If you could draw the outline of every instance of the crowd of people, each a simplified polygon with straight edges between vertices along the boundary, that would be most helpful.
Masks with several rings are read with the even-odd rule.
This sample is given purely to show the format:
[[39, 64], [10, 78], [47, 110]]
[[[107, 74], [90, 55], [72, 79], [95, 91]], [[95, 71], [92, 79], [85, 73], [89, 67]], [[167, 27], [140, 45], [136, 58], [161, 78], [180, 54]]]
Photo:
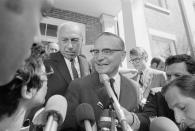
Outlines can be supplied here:
[[[28, 117], [31, 121], [34, 115], [47, 101], [50, 97], [57, 94], [67, 98], [68, 106], [65, 121], [58, 128], [59, 131], [80, 131], [85, 130], [77, 120], [77, 107], [83, 103], [87, 103], [93, 108], [95, 119], [95, 127], [99, 130], [104, 127], [99, 124], [102, 114], [105, 110], [116, 111], [116, 114], [112, 115], [110, 123], [118, 119], [114, 129], [119, 131], [123, 129], [119, 116], [118, 109], [124, 114], [127, 123], [134, 131], [150, 131], [150, 123], [162, 117], [165, 117], [174, 123], [182, 131], [191, 131], [195, 130], [195, 65], [195, 60], [192, 56], [185, 54], [172, 55], [165, 59], [160, 57], [156, 57], [151, 60], [151, 67], [148, 63], [148, 53], [144, 48], [140, 47], [133, 48], [129, 51], [125, 50], [125, 43], [120, 37], [112, 33], [106, 32], [101, 33], [95, 40], [93, 49], [90, 51], [94, 58], [89, 62], [81, 52], [83, 41], [82, 31], [75, 23], [67, 22], [59, 26], [57, 34], [58, 43], [50, 43], [46, 49], [42, 45], [40, 40], [39, 23], [44, 10], [52, 4], [52, 0], [22, 0], [18, 1], [14, 0], [5, 0], [0, 2], [1, 6], [0, 11], [2, 18], [0, 22], [0, 26], [2, 30], [0, 34], [0, 41], [1, 45], [0, 52], [0, 69], [1, 73], [0, 78], [0, 131], [19, 131]], [[126, 56], [129, 57], [131, 63], [136, 70], [134, 77], [129, 78], [123, 75], [119, 69]], [[167, 131], [167, 126], [157, 122], [155, 122], [157, 128], [159, 123], [164, 130]], [[109, 85], [114, 96], [110, 97], [110, 93], [107, 89]], [[116, 99], [121, 107], [116, 108]], [[32, 128], [30, 126], [29, 130], [37, 130]]]

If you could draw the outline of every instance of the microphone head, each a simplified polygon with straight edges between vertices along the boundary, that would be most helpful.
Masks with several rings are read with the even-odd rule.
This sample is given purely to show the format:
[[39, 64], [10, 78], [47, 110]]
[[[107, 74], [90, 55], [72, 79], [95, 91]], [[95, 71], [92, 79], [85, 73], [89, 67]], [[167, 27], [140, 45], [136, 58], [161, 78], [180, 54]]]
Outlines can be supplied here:
[[151, 122], [150, 127], [150, 131], [179, 131], [179, 129], [175, 123], [171, 120], [165, 117], [158, 117], [156, 118]]
[[56, 113], [58, 116], [58, 123], [59, 125], [62, 124], [65, 119], [67, 108], [67, 102], [66, 98], [60, 95], [53, 95], [53, 96], [49, 98], [46, 104], [45, 109], [45, 114], [47, 118], [49, 114], [52, 113]]
[[110, 129], [111, 127], [111, 118], [109, 114], [109, 109], [104, 109], [100, 117], [99, 123], [99, 127], [102, 128], [106, 128]]
[[94, 111], [91, 105], [86, 103], [83, 103], [79, 105], [76, 109], [76, 119], [78, 124], [82, 127], [84, 127], [84, 120], [89, 120], [92, 125], [95, 123], [95, 118]]
[[109, 81], [110, 78], [109, 77], [107, 74], [100, 74], [99, 77], [101, 83], [104, 83], [105, 81]]

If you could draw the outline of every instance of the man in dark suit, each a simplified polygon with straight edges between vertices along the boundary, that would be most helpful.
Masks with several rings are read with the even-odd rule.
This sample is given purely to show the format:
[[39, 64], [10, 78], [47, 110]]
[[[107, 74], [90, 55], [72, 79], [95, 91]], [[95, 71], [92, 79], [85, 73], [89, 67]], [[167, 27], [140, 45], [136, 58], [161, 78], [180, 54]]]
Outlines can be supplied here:
[[146, 102], [148, 96], [151, 89], [157, 87], [162, 87], [165, 83], [166, 79], [166, 75], [165, 72], [153, 69], [148, 66], [150, 65], [147, 65], [148, 55], [146, 51], [143, 48], [139, 47], [135, 47], [130, 50], [130, 61], [135, 68], [138, 72], [136, 76], [133, 79], [137, 81], [140, 85], [140, 89], [142, 93], [140, 97], [141, 97], [141, 103], [143, 106]]
[[[95, 115], [96, 122], [99, 127], [98, 123], [97, 123], [104, 108], [106, 108], [109, 100], [110, 100], [108, 96], [105, 88], [101, 81], [101, 74], [106, 74], [110, 78], [114, 79], [113, 91], [118, 99], [122, 107], [128, 122], [138, 118], [133, 116], [132, 114], [129, 114], [129, 111], [135, 111], [138, 107], [139, 102], [138, 85], [134, 80], [130, 80], [123, 76], [118, 72], [120, 64], [124, 60], [126, 53], [124, 49], [124, 43], [121, 38], [114, 34], [105, 32], [99, 36], [95, 42], [94, 49], [90, 51], [93, 53], [94, 58], [95, 72], [92, 74], [86, 77], [72, 81], [68, 88], [66, 95], [65, 95], [68, 101], [68, 109], [66, 119], [61, 130], [67, 130], [78, 131], [82, 130], [76, 122], [75, 110], [80, 103], [86, 103], [90, 104], [93, 108]], [[130, 125], [135, 125], [131, 121]]]
[[[142, 124], [145, 125], [147, 124], [145, 123], [150, 123], [150, 121], [147, 121], [149, 117], [151, 120], [156, 117], [163, 116], [167, 117], [172, 120], [176, 122], [174, 115], [174, 112], [170, 109], [169, 108], [167, 103], [161, 92], [154, 93], [156, 92], [151, 91], [147, 100], [147, 102], [145, 105], [142, 113], [137, 114], [139, 118], [141, 126]], [[182, 55], [177, 55], [171, 56], [166, 59], [165, 66], [166, 67], [165, 69], [167, 76], [167, 82], [174, 80], [174, 79], [183, 75], [186, 75], [195, 74], [195, 61], [191, 56], [184, 54], [180, 54]], [[143, 129], [146, 131], [150, 130], [149, 129], [149, 126], [148, 128]], [[179, 122], [178, 124], [180, 124]]]
[[48, 76], [48, 89], [46, 99], [55, 94], [59, 94], [64, 95], [70, 82], [75, 79], [81, 77], [85, 76], [89, 74], [90, 74], [89, 64], [84, 56], [80, 54], [81, 50], [81, 47], [83, 40], [82, 32], [78, 25], [75, 25], [77, 24], [71, 22], [67, 22], [59, 26], [57, 35], [58, 37], [58, 44], [60, 48], [60, 51], [56, 53], [51, 54], [49, 59], [45, 61], [45, 64], [47, 69], [49, 68], [53, 69], [54, 73], [52, 75]]

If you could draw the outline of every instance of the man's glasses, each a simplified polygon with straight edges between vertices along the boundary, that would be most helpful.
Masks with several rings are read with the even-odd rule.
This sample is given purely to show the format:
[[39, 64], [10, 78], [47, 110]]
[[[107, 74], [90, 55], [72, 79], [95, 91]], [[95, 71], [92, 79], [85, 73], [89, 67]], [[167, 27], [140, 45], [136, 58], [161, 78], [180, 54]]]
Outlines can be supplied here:
[[114, 53], [115, 52], [120, 51], [124, 51], [120, 49], [112, 49], [106, 48], [101, 50], [95, 49], [90, 50], [90, 52], [95, 56], [99, 55], [100, 51], [103, 55], [108, 56]]
[[135, 58], [130, 60], [129, 62], [134, 63], [140, 63], [140, 62], [142, 58], [143, 57], [138, 57], [140, 58]]

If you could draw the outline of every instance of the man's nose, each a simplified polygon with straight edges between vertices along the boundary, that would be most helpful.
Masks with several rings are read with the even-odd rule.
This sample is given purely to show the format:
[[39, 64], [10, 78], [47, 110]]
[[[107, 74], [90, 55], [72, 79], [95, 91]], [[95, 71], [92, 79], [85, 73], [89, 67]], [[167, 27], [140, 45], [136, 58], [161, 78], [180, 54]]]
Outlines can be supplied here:
[[97, 54], [96, 58], [99, 62], [100, 61], [104, 60], [105, 57], [101, 51]]
[[68, 40], [67, 45], [68, 48], [73, 48], [71, 41], [72, 40]]

